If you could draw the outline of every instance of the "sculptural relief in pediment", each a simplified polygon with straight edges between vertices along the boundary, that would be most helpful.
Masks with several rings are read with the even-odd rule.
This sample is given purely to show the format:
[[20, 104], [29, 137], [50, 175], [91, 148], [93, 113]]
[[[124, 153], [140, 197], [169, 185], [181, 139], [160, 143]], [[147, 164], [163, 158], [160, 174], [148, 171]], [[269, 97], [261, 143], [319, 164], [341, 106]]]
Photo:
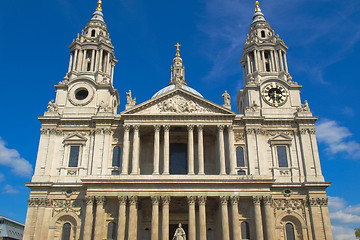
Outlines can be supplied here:
[[193, 99], [180, 95], [176, 95], [172, 97], [167, 99], [166, 99], [140, 111], [138, 113], [144, 114], [165, 113], [185, 114], [200, 113], [219, 113], [222, 112], [213, 107], [209, 106], [208, 106], [204, 103], [198, 101], [194, 101]]

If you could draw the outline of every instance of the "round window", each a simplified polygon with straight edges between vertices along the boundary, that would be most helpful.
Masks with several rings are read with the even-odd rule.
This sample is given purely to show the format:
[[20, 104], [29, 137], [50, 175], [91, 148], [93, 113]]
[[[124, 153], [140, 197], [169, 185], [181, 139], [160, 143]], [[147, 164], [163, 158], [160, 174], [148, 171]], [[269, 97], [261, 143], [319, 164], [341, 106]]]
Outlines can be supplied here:
[[77, 100], [82, 100], [86, 99], [89, 94], [88, 90], [84, 89], [78, 89], [80, 90], [76, 91], [75, 96]]

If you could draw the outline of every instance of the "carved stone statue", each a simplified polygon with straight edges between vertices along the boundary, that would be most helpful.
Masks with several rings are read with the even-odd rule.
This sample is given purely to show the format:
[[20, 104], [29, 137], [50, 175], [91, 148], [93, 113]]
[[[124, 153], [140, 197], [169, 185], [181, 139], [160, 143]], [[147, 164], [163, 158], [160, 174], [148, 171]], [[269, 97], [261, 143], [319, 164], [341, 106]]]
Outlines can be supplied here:
[[54, 100], [51, 100], [48, 104], [47, 106], [48, 112], [56, 112], [58, 111], [58, 107], [56, 103], [54, 103]]
[[310, 112], [310, 108], [308, 103], [306, 99], [303, 105], [302, 103], [301, 105], [297, 110], [297, 112]]
[[109, 104], [107, 104], [102, 100], [99, 105], [98, 110], [100, 112], [111, 112], [111, 110], [112, 110], [110, 106], [107, 105]]
[[134, 106], [136, 103], [136, 98], [133, 99], [132, 96], [131, 90], [128, 90], [130, 91], [126, 93], [127, 103], [127, 105], [132, 106]]
[[224, 105], [227, 106], [231, 105], [230, 102], [231, 99], [229, 94], [228, 94], [226, 90], [225, 91], [222, 95], [222, 96], [224, 100]]
[[178, 227], [175, 232], [174, 236], [172, 240], [186, 240], [186, 235], [184, 229], [182, 227], [181, 223], [179, 223]]

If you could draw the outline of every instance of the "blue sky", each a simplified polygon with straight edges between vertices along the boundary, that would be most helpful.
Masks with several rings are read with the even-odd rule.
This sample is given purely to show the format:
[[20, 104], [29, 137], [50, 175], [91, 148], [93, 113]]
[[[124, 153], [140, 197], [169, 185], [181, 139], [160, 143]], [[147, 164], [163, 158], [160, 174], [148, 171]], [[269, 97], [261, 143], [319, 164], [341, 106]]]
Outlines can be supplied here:
[[[314, 115], [319, 116], [317, 131], [322, 168], [326, 181], [334, 182], [328, 189], [330, 212], [336, 239], [354, 239], [353, 227], [360, 227], [360, 195], [359, 191], [360, 143], [358, 92], [360, 85], [359, 73], [360, 39], [360, 0], [339, 1], [331, 0], [267, 0], [260, 2], [263, 13], [272, 27], [288, 46], [288, 58], [289, 70], [295, 81], [302, 85], [302, 101], [307, 100]], [[222, 103], [221, 95], [226, 89], [230, 93], [234, 110], [237, 92], [243, 85], [241, 66], [239, 62], [254, 10], [254, 0], [185, 0], [181, 1], [149, 0], [103, 0], [103, 10], [118, 61], [115, 71], [115, 87], [119, 90], [122, 110], [125, 104], [125, 92], [131, 89], [138, 103], [147, 100], [158, 90], [167, 85], [170, 77], [170, 68], [175, 52], [174, 43], [181, 42], [181, 53], [186, 69], [186, 79], [189, 85], [199, 91], [206, 98], [217, 103]], [[96, 0], [64, 0], [38, 1], [19, 0], [2, 2], [0, 10], [1, 51], [0, 56], [1, 83], [0, 104], [1, 108], [0, 135], [0, 214], [24, 223], [29, 190], [23, 184], [30, 180], [35, 163], [40, 133], [40, 122], [36, 119], [43, 114], [49, 101], [55, 97], [53, 85], [62, 80], [67, 70], [69, 55], [68, 45], [85, 26], [96, 7]]]

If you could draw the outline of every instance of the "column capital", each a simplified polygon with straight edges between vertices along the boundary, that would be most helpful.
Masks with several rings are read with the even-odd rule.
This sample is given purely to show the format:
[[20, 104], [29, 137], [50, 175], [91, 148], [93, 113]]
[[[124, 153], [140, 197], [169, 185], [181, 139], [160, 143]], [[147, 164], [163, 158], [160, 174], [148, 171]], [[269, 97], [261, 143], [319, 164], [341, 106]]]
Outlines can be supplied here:
[[231, 196], [230, 198], [232, 206], [233, 205], [237, 205], [239, 202], [239, 196]]
[[133, 127], [135, 131], [139, 131], [140, 127], [140, 125], [132, 125], [132, 127]]
[[199, 131], [203, 131], [204, 127], [204, 125], [197, 125], [197, 130]]
[[220, 196], [220, 203], [223, 205], [227, 205], [229, 197], [227, 196]]
[[253, 196], [252, 199], [253, 203], [256, 204], [260, 205], [261, 201], [261, 197], [257, 196]]
[[96, 196], [96, 202], [99, 206], [99, 204], [102, 205], [105, 203], [106, 198], [103, 196]]
[[118, 196], [118, 200], [120, 205], [126, 205], [127, 201], [127, 196]]
[[189, 206], [190, 205], [194, 205], [196, 200], [196, 197], [194, 196], [188, 196], [187, 198]]
[[93, 205], [95, 201], [95, 197], [93, 196], [87, 196], [85, 199], [86, 205]]
[[154, 125], [155, 132], [156, 131], [160, 131], [161, 127], [161, 125]]
[[130, 196], [129, 199], [130, 205], [136, 205], [138, 202], [138, 197], [136, 196]]
[[160, 196], [151, 196], [151, 200], [153, 205], [158, 205], [160, 201]]
[[207, 196], [198, 196], [198, 204], [201, 205], [205, 205], [207, 200]]
[[165, 205], [169, 205], [171, 200], [170, 196], [161, 196], [162, 204]]
[[232, 125], [228, 125], [226, 126], [229, 132], [232, 132], [234, 130], [234, 126]]
[[224, 125], [217, 125], [218, 131], [223, 131], [224, 129]]
[[126, 126], [124, 123], [123, 127], [125, 131], [129, 131], [131, 127], [131, 126], [126, 124]]
[[270, 196], [263, 196], [263, 201], [265, 205], [270, 205], [272, 202], [272, 197]]
[[187, 125], [188, 132], [189, 131], [193, 131], [194, 127], [194, 125]]
[[163, 125], [164, 131], [169, 131], [170, 129], [170, 125]]

